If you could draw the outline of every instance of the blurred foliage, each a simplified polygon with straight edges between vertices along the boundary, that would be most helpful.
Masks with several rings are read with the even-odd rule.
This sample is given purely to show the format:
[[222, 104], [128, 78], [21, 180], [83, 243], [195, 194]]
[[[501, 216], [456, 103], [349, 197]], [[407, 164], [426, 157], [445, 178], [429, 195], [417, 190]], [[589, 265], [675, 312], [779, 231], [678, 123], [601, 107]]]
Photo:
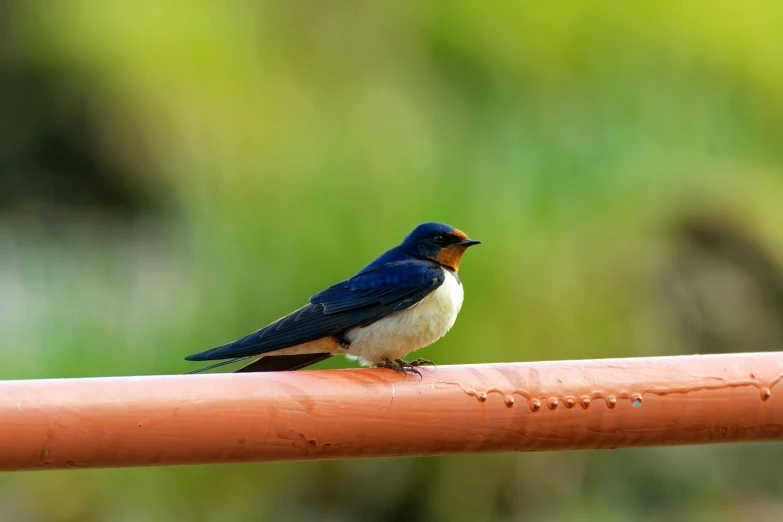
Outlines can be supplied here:
[[[783, 177], [783, 61], [783, 8], [772, 3], [686, 2], [430, 3], [285, 2], [281, 3], [81, 0], [48, 4], [10, 0], [0, 12], [0, 328], [3, 333], [3, 379], [177, 373], [192, 369], [183, 356], [239, 337], [303, 304], [310, 295], [356, 271], [422, 221], [446, 221], [485, 243], [468, 254], [460, 272], [468, 295], [453, 332], [421, 354], [442, 364], [781, 349]], [[781, 444], [752, 444], [614, 451], [17, 474], [0, 477], [0, 505], [4, 520], [423, 520], [782, 520]], [[319, 367], [348, 366], [347, 360], [330, 360]]]

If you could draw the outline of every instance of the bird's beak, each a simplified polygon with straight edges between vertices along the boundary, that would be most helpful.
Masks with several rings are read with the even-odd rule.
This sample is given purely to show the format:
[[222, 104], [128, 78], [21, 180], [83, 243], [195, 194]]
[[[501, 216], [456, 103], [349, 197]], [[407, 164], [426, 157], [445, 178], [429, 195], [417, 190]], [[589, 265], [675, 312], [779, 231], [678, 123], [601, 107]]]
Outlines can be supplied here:
[[481, 244], [481, 241], [468, 239], [455, 244], [460, 246], [469, 247], [475, 245]]

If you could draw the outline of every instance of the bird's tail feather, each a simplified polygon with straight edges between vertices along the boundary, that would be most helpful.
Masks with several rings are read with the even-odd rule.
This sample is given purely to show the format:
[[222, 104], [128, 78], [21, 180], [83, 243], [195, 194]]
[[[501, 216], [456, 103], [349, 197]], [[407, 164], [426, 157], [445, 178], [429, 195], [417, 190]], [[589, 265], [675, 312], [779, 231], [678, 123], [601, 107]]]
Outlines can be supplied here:
[[190, 371], [184, 374], [195, 374], [199, 373], [219, 367], [241, 361], [247, 359], [252, 358], [252, 356], [243, 356], [245, 357], [240, 357], [224, 361], [205, 367]]
[[[234, 371], [233, 373], [254, 372], [291, 371], [301, 369], [321, 361], [328, 359], [333, 354], [325, 353], [316, 353], [314, 354], [303, 354], [260, 357], [256, 360]], [[245, 356], [223, 361], [209, 366], [186, 372], [186, 374], [195, 374], [251, 358], [255, 356]]]
[[333, 354], [325, 353], [315, 353], [313, 354], [304, 354], [271, 356], [264, 356], [234, 371], [234, 373], [247, 372], [258, 372], [289, 371], [298, 370], [329, 358]]

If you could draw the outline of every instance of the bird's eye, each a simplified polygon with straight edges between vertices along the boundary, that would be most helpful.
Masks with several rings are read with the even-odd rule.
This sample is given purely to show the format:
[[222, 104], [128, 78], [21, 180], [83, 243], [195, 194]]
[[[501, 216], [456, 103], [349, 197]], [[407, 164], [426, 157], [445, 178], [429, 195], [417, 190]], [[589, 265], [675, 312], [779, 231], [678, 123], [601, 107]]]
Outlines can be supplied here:
[[441, 235], [436, 235], [431, 239], [436, 243], [441, 243], [444, 241], [444, 237]]

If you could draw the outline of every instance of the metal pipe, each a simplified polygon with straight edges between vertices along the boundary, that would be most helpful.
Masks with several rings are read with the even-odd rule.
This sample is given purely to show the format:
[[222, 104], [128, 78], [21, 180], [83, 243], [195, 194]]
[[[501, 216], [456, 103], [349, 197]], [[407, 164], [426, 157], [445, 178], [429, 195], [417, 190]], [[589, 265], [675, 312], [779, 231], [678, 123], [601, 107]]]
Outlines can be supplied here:
[[0, 381], [0, 470], [27, 470], [402, 456], [626, 447], [748, 441], [783, 440], [783, 352], [452, 366], [420, 369], [424, 377], [381, 369], [361, 369], [235, 374]]

